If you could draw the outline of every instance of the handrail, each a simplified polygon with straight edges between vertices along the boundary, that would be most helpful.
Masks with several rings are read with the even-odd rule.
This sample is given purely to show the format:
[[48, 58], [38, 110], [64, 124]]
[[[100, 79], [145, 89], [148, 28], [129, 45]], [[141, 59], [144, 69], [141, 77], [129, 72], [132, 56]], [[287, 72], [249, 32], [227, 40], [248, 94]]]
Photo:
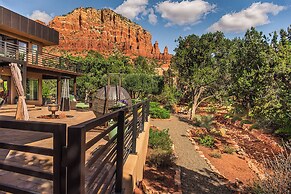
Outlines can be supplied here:
[[42, 66], [59, 69], [73, 72], [77, 73], [81, 73], [81, 72], [77, 65], [73, 61], [61, 56], [54, 55], [46, 52], [40, 51], [42, 52], [32, 49], [31, 49], [15, 44], [5, 41], [0, 40], [0, 56], [20, 61], [21, 62], [25, 62], [31, 65]]

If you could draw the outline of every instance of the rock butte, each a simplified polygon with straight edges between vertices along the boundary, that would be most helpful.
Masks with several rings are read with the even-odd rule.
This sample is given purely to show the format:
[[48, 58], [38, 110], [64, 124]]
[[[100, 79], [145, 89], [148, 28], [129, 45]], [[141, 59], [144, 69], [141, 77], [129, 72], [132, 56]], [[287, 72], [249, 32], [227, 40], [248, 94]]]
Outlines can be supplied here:
[[56, 17], [49, 23], [49, 27], [53, 28], [60, 32], [60, 41], [59, 45], [48, 48], [50, 50], [60, 51], [64, 50], [71, 53], [78, 54], [86, 54], [87, 51], [92, 50], [97, 51], [105, 55], [111, 54], [117, 50], [130, 57], [134, 58], [138, 56], [142, 56], [148, 58], [156, 59], [161, 63], [165, 64], [170, 62], [172, 55], [168, 53], [168, 49], [166, 46], [163, 53], [160, 52], [159, 46], [157, 40], [152, 46], [152, 35], [139, 25], [120, 15], [109, 9], [105, 9], [97, 10], [93, 8], [78, 8], [65, 15]]

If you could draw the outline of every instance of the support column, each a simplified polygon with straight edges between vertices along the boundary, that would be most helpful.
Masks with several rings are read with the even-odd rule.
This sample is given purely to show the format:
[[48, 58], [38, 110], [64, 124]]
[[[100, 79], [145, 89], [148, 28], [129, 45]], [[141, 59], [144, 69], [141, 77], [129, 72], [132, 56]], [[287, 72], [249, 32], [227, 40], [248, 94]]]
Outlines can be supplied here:
[[57, 103], [60, 104], [61, 100], [61, 78], [59, 75], [57, 78]]
[[76, 81], [76, 77], [74, 77], [74, 94], [75, 98], [77, 94], [77, 88]]
[[26, 64], [23, 64], [21, 68], [22, 72], [22, 83], [24, 91], [25, 96], [26, 94], [26, 87], [27, 73], [27, 68]]

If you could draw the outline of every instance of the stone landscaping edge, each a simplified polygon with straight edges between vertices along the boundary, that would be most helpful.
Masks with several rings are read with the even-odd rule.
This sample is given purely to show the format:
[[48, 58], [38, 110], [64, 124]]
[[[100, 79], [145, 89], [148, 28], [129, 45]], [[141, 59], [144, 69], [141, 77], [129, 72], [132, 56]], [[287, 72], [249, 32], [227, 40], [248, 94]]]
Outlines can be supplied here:
[[[217, 173], [218, 177], [219, 178], [228, 180], [226, 183], [222, 183], [228, 185], [232, 185], [234, 184], [236, 188], [234, 188], [238, 191], [242, 191], [241, 190], [242, 183], [238, 180], [237, 179], [235, 183], [233, 183], [226, 178], [223, 174], [220, 173], [216, 167], [211, 164], [210, 160], [206, 158], [204, 154], [200, 149], [197, 142], [191, 137], [189, 128], [186, 132], [186, 134], [189, 139], [194, 146], [194, 149], [199, 153], [200, 157], [202, 157], [214, 172]], [[247, 154], [245, 152], [235, 141], [231, 140], [235, 148], [240, 151], [241, 156], [242, 154], [243, 159], [245, 159], [250, 169], [261, 179], [265, 178], [264, 177], [263, 172], [258, 168], [259, 164], [254, 160], [249, 158]]]

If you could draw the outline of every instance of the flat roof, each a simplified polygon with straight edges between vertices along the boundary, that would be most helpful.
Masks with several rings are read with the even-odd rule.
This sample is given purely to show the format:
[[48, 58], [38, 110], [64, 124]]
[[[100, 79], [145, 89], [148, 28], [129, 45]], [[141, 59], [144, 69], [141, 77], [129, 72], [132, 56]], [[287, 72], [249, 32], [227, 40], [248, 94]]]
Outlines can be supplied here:
[[0, 29], [9, 33], [16, 34], [14, 35], [19, 35], [32, 40], [43, 43], [45, 47], [46, 46], [57, 45], [59, 44], [59, 32], [55, 30], [28, 18], [14, 12], [5, 8], [2, 6], [0, 6]]

